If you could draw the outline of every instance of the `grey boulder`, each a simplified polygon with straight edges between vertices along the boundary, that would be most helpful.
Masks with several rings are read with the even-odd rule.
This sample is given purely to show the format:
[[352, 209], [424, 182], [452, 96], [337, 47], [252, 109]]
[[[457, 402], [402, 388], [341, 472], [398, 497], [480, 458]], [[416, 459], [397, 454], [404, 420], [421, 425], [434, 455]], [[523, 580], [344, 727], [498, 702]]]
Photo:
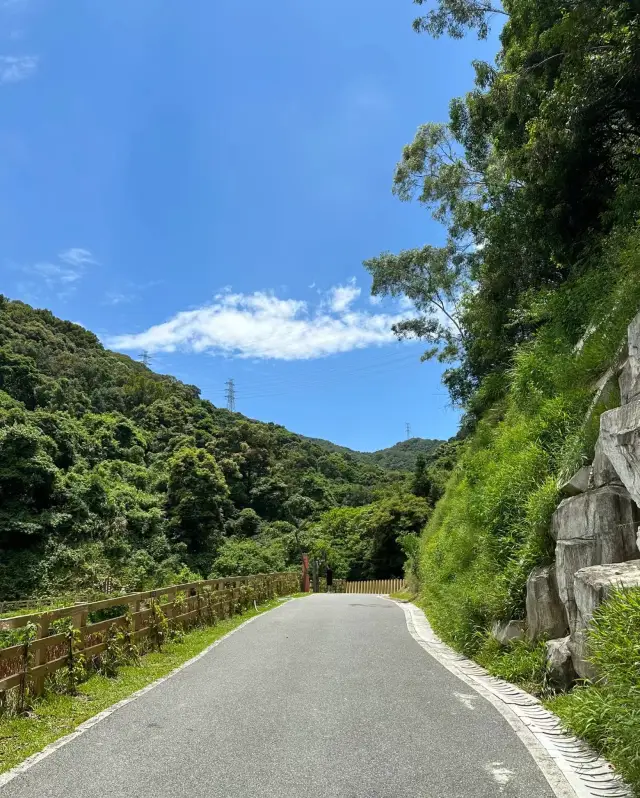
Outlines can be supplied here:
[[640, 399], [636, 399], [628, 404], [602, 414], [600, 420], [600, 435], [599, 440], [603, 453], [636, 503], [640, 505]]
[[623, 487], [610, 485], [564, 500], [553, 515], [551, 533], [557, 541], [556, 554], [557, 581], [559, 598], [565, 607], [571, 631], [575, 630], [576, 608], [574, 597], [574, 574], [583, 568], [596, 565], [622, 562], [638, 556], [636, 536], [639, 515], [637, 507]]
[[590, 481], [589, 485], [591, 489], [601, 487], [612, 484], [619, 485], [623, 485], [611, 462], [604, 452], [602, 443], [599, 437], [596, 444], [594, 458], [591, 470]]
[[575, 680], [576, 674], [573, 666], [571, 650], [569, 644], [571, 639], [567, 636], [559, 639], [549, 640], [546, 645], [547, 655], [547, 668], [551, 682], [556, 686], [567, 690]]
[[575, 473], [572, 478], [560, 485], [560, 492], [567, 496], [573, 496], [587, 491], [589, 487], [591, 468], [590, 466], [584, 466]]
[[620, 396], [622, 404], [627, 404], [640, 396], [640, 313], [632, 321], [628, 328], [628, 358], [621, 370], [619, 377]]
[[530, 638], [535, 639], [540, 637], [557, 638], [563, 636], [566, 632], [568, 627], [566, 614], [559, 597], [555, 565], [535, 568], [527, 578], [526, 595], [527, 633]]
[[507, 622], [494, 622], [492, 629], [492, 636], [502, 645], [507, 645], [515, 641], [523, 639], [525, 632], [525, 625], [523, 621], [517, 620], [511, 620]]
[[596, 609], [606, 600], [613, 590], [621, 588], [640, 588], [640, 560], [633, 561], [588, 567], [576, 572], [574, 582], [574, 593], [576, 609], [576, 624], [570, 645], [575, 669], [581, 677], [593, 679], [598, 678], [594, 668], [588, 661], [588, 629]]

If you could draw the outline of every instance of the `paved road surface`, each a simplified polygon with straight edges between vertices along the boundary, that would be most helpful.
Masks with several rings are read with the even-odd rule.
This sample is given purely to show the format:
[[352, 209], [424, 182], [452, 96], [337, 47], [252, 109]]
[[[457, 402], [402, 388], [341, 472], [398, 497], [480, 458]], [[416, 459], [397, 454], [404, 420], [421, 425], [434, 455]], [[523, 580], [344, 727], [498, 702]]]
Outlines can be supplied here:
[[317, 595], [290, 602], [247, 625], [179, 674], [116, 712], [0, 789], [0, 798], [182, 798], [456, 798], [552, 798], [552, 791], [519, 739], [498, 712], [434, 660], [408, 635], [403, 612], [397, 605], [374, 596], [344, 595]]

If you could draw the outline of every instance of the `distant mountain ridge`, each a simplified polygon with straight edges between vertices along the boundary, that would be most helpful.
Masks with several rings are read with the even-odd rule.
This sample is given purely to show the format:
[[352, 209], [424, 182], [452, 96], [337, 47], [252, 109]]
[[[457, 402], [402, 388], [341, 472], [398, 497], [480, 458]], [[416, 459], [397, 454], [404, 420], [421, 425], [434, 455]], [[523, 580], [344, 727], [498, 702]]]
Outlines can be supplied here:
[[308, 438], [308, 440], [330, 451], [335, 451], [348, 455], [361, 462], [389, 470], [404, 471], [412, 471], [415, 466], [417, 455], [422, 454], [428, 458], [445, 441], [437, 439], [426, 439], [417, 437], [401, 441], [390, 447], [372, 452], [363, 452], [344, 447], [322, 439]]

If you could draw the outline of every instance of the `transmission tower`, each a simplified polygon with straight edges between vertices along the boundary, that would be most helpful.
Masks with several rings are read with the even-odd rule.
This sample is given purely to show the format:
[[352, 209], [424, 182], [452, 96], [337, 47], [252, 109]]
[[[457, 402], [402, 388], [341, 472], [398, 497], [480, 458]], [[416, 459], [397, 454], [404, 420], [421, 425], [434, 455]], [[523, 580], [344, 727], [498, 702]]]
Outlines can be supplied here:
[[234, 381], [231, 377], [225, 384], [226, 385], [225, 396], [227, 403], [227, 409], [232, 412], [236, 411], [235, 410], [235, 390]]
[[406, 436], [407, 440], [411, 438], [411, 426], [409, 422], [406, 422], [405, 424], [406, 432]]
[[152, 360], [152, 356], [150, 354], [147, 350], [143, 350], [140, 354], [140, 359], [143, 364], [148, 367], [150, 366]]

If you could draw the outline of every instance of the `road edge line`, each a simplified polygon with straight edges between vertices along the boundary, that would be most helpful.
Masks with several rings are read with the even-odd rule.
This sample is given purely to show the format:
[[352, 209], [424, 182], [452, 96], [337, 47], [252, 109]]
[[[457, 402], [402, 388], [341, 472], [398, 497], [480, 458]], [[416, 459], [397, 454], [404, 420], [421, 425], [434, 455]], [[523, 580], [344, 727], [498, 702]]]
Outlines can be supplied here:
[[388, 599], [403, 610], [408, 631], [420, 646], [440, 664], [492, 704], [513, 729], [540, 769], [557, 798], [593, 798], [607, 794], [611, 798], [632, 798], [633, 794], [628, 786], [613, 771], [612, 766], [581, 741], [565, 732], [558, 717], [543, 706], [539, 700], [514, 685], [492, 676], [476, 663], [453, 650], [439, 639], [433, 631], [423, 611], [414, 604]]
[[100, 712], [78, 725], [75, 730], [45, 746], [42, 750], [31, 755], [22, 762], [0, 775], [0, 790], [7, 784], [64, 746], [81, 736], [94, 726], [107, 718], [121, 708], [131, 703], [170, 679], [205, 656], [214, 648], [247, 625], [295, 600], [295, 598], [289, 598], [279, 604], [248, 619], [212, 643], [195, 656], [178, 666], [170, 672]]

